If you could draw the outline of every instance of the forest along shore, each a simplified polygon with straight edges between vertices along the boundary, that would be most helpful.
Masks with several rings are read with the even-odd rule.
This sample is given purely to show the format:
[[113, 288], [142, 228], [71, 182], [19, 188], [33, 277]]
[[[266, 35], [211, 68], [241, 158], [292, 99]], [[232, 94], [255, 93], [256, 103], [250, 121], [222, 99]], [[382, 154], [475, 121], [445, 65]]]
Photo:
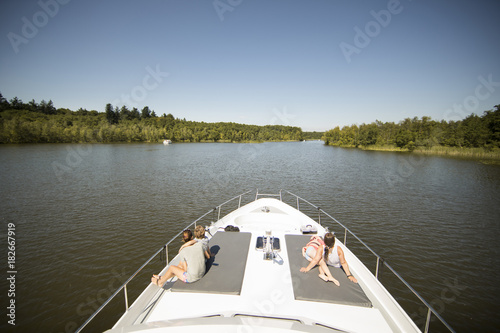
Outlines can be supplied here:
[[223, 142], [251, 143], [281, 141], [323, 140], [326, 145], [345, 147], [354, 147], [368, 150], [412, 152], [422, 154], [456, 156], [491, 161], [500, 161], [500, 105], [496, 105], [494, 110], [485, 111], [481, 117], [473, 114], [460, 121], [436, 121], [428, 117], [405, 119], [399, 123], [378, 121], [368, 124], [344, 126], [341, 130], [338, 126], [325, 132], [303, 132], [299, 126], [269, 125], [262, 126], [223, 122], [211, 123], [190, 121], [176, 118], [171, 114], [159, 116], [147, 106], [140, 109], [114, 106], [108, 103], [104, 112], [82, 109], [75, 111], [63, 108], [56, 109], [51, 100], [38, 103], [33, 100], [28, 103], [24, 103], [16, 97], [8, 101], [0, 94], [0, 143], [6, 144], [33, 143], [103, 143], [142, 142], [159, 143], [166, 139], [176, 142]]
[[473, 114], [461, 121], [435, 121], [428, 117], [406, 119], [398, 123], [390, 122], [383, 123], [379, 121], [369, 124], [345, 126], [341, 129], [337, 127], [325, 132], [322, 138], [326, 145], [360, 148], [366, 150], [412, 152], [421, 154], [455, 156], [487, 160], [500, 160], [500, 105], [496, 105], [494, 110], [485, 111], [481, 117]]
[[[166, 139], [176, 142], [253, 142], [276, 141], [298, 141], [312, 138], [314, 133], [303, 133], [300, 127], [277, 125], [259, 126], [224, 122], [212, 123], [198, 122], [175, 118], [172, 114], [157, 116], [153, 110], [146, 106], [140, 112], [135, 107], [131, 110], [124, 106], [120, 108], [107, 104], [104, 112], [81, 109], [74, 111], [67, 109], [56, 109], [51, 101], [38, 103], [34, 101], [26, 104], [16, 98], [9, 102], [4, 99], [0, 103], [0, 143], [109, 143], [132, 142], [161, 142]], [[319, 139], [323, 133], [316, 133], [315, 138]]]
[[296, 141], [320, 139], [324, 132], [303, 132], [300, 127], [279, 125], [268, 125], [262, 126], [223, 122], [212, 123], [189, 121], [177, 118], [170, 114], [157, 115], [155, 111], [146, 106], [141, 109], [114, 106], [109, 103], [105, 106], [105, 112], [80, 108], [77, 112], [64, 108], [56, 109], [51, 100], [38, 103], [34, 100], [26, 103], [16, 97], [8, 101], [0, 94], [0, 143], [83, 143], [162, 142], [166, 139], [176, 142], [242, 142], [247, 143], [275, 141]]

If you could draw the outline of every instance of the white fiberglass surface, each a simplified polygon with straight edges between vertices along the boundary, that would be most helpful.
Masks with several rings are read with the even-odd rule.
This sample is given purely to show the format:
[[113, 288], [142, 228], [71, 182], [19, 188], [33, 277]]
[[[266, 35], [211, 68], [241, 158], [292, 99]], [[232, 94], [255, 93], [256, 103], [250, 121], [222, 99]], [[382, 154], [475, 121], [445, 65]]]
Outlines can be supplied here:
[[[287, 261], [288, 255], [283, 231], [271, 229], [272, 236], [280, 238], [281, 249], [273, 260], [264, 260], [262, 250], [255, 250], [256, 238], [264, 235], [269, 229], [268, 227], [253, 231], [247, 261], [241, 295], [230, 295], [187, 293], [166, 292], [149, 317], [147, 322], [181, 318], [188, 318], [217, 315], [230, 316], [241, 314], [248, 314], [266, 317], [291, 318], [299, 318], [308, 324], [320, 323], [343, 329], [361, 332], [372, 332], [375, 327], [378, 332], [390, 332], [391, 330], [383, 317], [377, 309], [347, 306], [317, 302], [295, 301], [288, 263]], [[332, 283], [332, 292], [335, 292], [335, 287]], [[358, 320], [363, 317], [363, 321]]]

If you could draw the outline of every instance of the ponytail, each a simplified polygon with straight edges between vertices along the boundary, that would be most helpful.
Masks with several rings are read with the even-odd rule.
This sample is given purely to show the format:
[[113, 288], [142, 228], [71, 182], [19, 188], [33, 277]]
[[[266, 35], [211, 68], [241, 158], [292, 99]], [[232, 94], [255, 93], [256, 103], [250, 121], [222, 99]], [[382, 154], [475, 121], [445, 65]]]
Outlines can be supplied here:
[[325, 263], [326, 262], [328, 261], [328, 257], [330, 253], [330, 248], [329, 246], [325, 244], [324, 259]]

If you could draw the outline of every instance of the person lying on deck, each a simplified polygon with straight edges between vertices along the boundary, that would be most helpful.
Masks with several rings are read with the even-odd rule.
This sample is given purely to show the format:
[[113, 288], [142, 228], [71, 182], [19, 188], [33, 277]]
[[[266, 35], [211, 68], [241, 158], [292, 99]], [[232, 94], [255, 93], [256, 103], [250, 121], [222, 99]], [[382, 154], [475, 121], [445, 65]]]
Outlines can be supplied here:
[[[201, 243], [196, 243], [191, 246], [183, 248], [179, 253], [180, 261], [178, 265], [170, 265], [167, 270], [167, 271], [163, 276], [155, 275], [150, 279], [152, 283], [161, 287], [166, 281], [175, 276], [180, 280], [186, 283], [191, 283], [199, 280], [205, 273], [205, 258], [203, 248]], [[192, 240], [192, 234], [190, 230], [185, 230], [183, 233], [183, 239], [186, 243]]]
[[342, 249], [336, 243], [336, 239], [334, 233], [329, 232], [324, 235], [325, 250], [324, 255], [324, 260], [327, 264], [327, 265], [339, 268], [342, 266], [343, 270], [346, 274], [348, 279], [352, 282], [357, 283], [357, 279], [352, 275], [350, 271]]
[[184, 244], [183, 244], [179, 250], [179, 252], [184, 248], [193, 245], [199, 241], [202, 245], [203, 249], [206, 259], [210, 259], [211, 255], [208, 237], [205, 236], [205, 229], [203, 226], [199, 225], [195, 228], [194, 235], [195, 239], [188, 241]]
[[308, 272], [317, 265], [319, 266], [319, 270], [320, 274], [318, 276], [326, 282], [334, 282], [334, 284], [338, 286], [340, 285], [339, 281], [334, 278], [331, 274], [323, 257], [325, 247], [325, 243], [320, 236], [312, 236], [306, 246], [302, 250], [302, 255], [310, 262], [308, 266], [300, 268], [300, 272]]

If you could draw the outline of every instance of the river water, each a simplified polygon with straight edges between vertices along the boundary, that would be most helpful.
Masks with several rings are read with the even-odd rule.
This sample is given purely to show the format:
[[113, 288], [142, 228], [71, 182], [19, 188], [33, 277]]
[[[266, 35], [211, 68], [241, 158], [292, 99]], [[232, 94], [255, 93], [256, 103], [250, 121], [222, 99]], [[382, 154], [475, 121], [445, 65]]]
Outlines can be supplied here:
[[[319, 142], [289, 142], [253, 144], [175, 144], [167, 146], [152, 144], [61, 145], [0, 145], [0, 207], [2, 227], [3, 263], [1, 288], [3, 312], [13, 299], [15, 303], [15, 327], [8, 323], [9, 317], [4, 314], [0, 326], [1, 332], [71, 332], [81, 325], [97, 307], [157, 250], [183, 227], [219, 204], [249, 189], [272, 193], [286, 189], [321, 207], [357, 234], [419, 292], [457, 332], [492, 332], [500, 330], [500, 320], [498, 315], [500, 251], [500, 167], [471, 160], [329, 147]], [[385, 268], [381, 279], [418, 323], [425, 308], [395, 283], [390, 272]], [[118, 298], [89, 331], [109, 329], [124, 309], [123, 295]], [[131, 298], [144, 288], [150, 276], [162, 266], [156, 258], [128, 287]], [[7, 236], [9, 222], [15, 226], [15, 284], [9, 282]], [[430, 328], [442, 331], [434, 320]], [[8, 295], [13, 286], [15, 295]], [[369, 257], [360, 251], [360, 257]]]

